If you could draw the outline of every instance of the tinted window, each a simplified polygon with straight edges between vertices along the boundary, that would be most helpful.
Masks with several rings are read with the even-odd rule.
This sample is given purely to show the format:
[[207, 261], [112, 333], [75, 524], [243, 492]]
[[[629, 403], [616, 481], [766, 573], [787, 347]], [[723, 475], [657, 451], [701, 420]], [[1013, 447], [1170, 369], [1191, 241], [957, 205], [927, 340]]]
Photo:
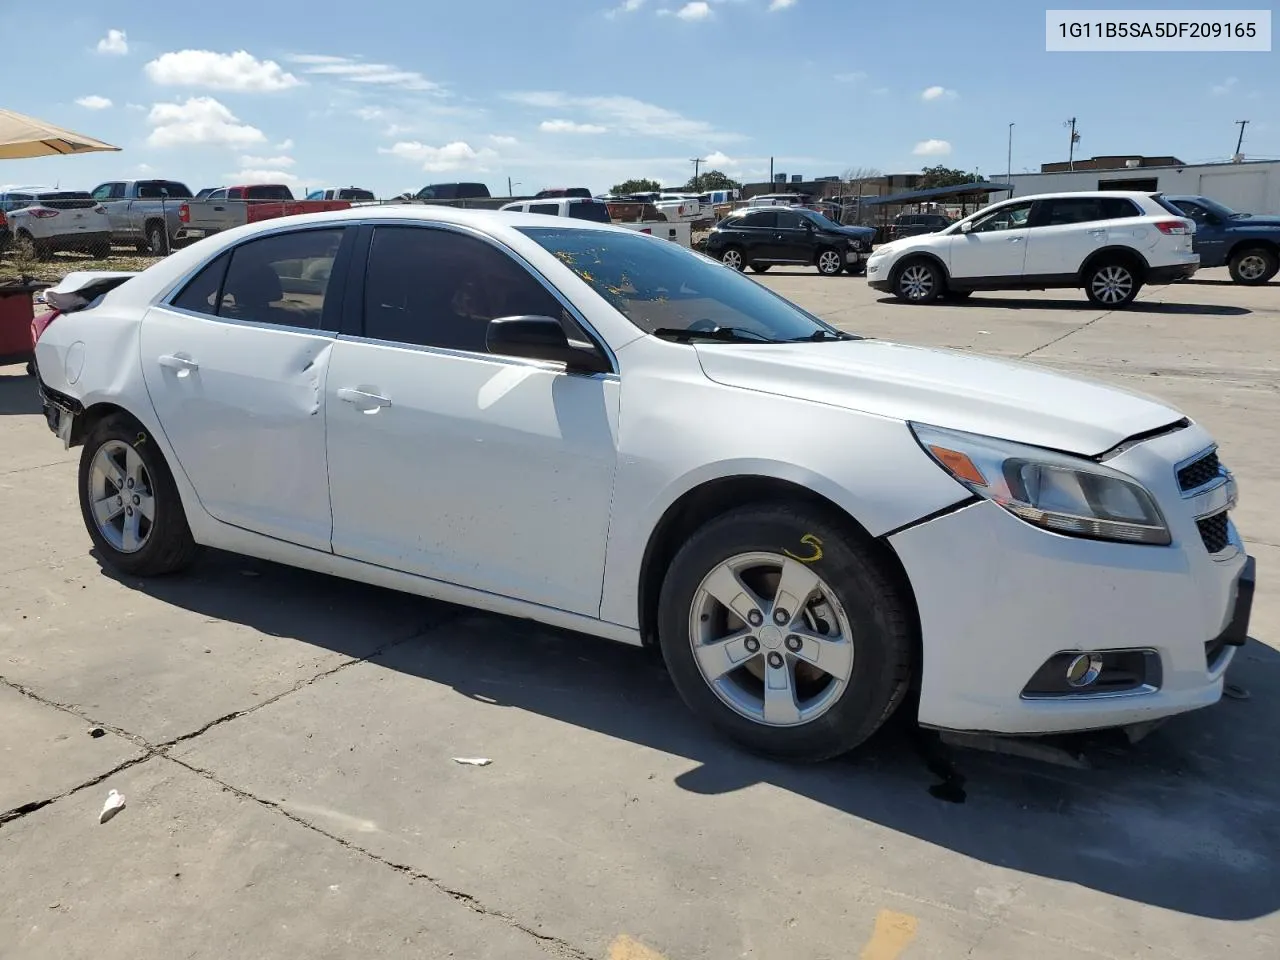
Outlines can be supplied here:
[[571, 201], [568, 206], [568, 217], [603, 223], [610, 223], [611, 219], [606, 204], [593, 201]]
[[207, 315], [217, 315], [216, 305], [231, 253], [227, 252], [220, 255], [194, 276], [172, 302], [173, 307]]
[[293, 199], [291, 191], [286, 185], [255, 185], [244, 189], [244, 198], [254, 200], [271, 200], [288, 201]]
[[526, 210], [530, 213], [550, 215], [555, 216], [559, 215], [560, 208], [558, 203], [531, 203]]
[[338, 195], [338, 199], [342, 200], [363, 201], [370, 201], [375, 199], [374, 195], [371, 191], [355, 188], [346, 188], [339, 191]]
[[777, 225], [778, 214], [773, 211], [762, 210], [749, 213], [735, 220], [729, 221], [728, 226], [735, 227], [772, 228]]
[[375, 230], [366, 274], [364, 332], [370, 338], [394, 342], [486, 353], [485, 337], [489, 320], [499, 317], [523, 315], [551, 316], [564, 320], [562, 304], [516, 261], [487, 242], [452, 231], [410, 227], [380, 227]]
[[43, 193], [37, 196], [38, 203], [52, 209], [87, 209], [95, 206], [96, 202], [87, 191], [60, 191]]
[[1046, 212], [1043, 225], [1059, 225], [1090, 222], [1135, 216], [1139, 212], [1129, 200], [1122, 198], [1100, 198], [1079, 197], [1075, 198], [1061, 198], [1045, 201]]
[[1027, 222], [1032, 205], [1031, 201], [1004, 207], [975, 222], [970, 232], [979, 233], [984, 232], [1022, 228], [1027, 226]]
[[728, 327], [742, 332], [744, 343], [749, 338], [773, 341], [804, 340], [836, 331], [808, 313], [735, 270], [671, 242], [636, 233], [569, 227], [524, 227], [521, 231], [547, 250], [641, 330], [650, 333], [660, 329], [709, 331]]
[[802, 218], [798, 214], [785, 210], [777, 212], [777, 227], [783, 229], [801, 229], [804, 225]]
[[340, 229], [303, 231], [274, 235], [241, 244], [233, 250], [219, 299], [218, 316], [310, 329], [320, 328], [333, 266], [343, 233]]
[[170, 199], [192, 199], [192, 193], [186, 185], [179, 182], [158, 180], [159, 181], [141, 181], [137, 183], [137, 197], [145, 199], [160, 199], [166, 197]]

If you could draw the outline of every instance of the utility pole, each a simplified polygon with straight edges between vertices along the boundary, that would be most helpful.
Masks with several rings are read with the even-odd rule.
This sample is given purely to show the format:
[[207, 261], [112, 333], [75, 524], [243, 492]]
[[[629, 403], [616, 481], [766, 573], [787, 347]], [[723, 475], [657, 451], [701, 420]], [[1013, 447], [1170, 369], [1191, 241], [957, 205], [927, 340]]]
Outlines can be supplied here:
[[1240, 128], [1238, 140], [1235, 152], [1233, 155], [1233, 159], [1240, 155], [1246, 125], [1251, 121], [1247, 120], [1236, 121], [1236, 123]]
[[1069, 163], [1069, 170], [1074, 171], [1074, 146], [1080, 140], [1080, 136], [1076, 129], [1077, 118], [1073, 117], [1069, 120], [1064, 122], [1064, 126], [1068, 126], [1070, 130]]
[[[1011, 166], [1012, 144], [1013, 131], [1015, 123], [1010, 122], [1008, 126], [1007, 169], [1006, 182], [1011, 184]], [[1009, 195], [1012, 197], [1012, 190]]]
[[699, 168], [701, 163], [706, 161], [702, 158], [692, 158], [690, 162], [694, 163], [694, 175], [692, 183], [692, 189], [696, 191], [700, 190], [698, 176], [699, 178]]
[[771, 156], [769, 160], [769, 181], [772, 185], [774, 178], [774, 158]]

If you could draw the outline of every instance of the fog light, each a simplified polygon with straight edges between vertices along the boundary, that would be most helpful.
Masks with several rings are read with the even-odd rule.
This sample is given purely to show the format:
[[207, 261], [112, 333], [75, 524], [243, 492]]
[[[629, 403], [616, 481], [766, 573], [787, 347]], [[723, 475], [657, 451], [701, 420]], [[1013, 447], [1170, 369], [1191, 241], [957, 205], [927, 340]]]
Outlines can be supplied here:
[[1073, 658], [1069, 663], [1066, 670], [1066, 679], [1068, 684], [1074, 688], [1088, 687], [1097, 681], [1103, 669], [1102, 658], [1095, 654], [1082, 654]]

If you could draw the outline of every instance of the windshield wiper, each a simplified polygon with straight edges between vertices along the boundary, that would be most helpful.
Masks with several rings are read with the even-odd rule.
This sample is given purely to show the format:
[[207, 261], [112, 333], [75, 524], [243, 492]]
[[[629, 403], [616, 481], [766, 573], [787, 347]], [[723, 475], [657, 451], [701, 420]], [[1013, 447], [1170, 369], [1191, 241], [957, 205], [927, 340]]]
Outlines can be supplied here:
[[711, 330], [697, 330], [686, 328], [658, 328], [652, 331], [653, 336], [678, 342], [687, 342], [697, 339], [701, 339], [724, 342], [734, 342], [777, 343], [778, 341], [746, 329], [729, 326], [718, 326]]
[[794, 338], [791, 342], [817, 342], [829, 340], [848, 340], [859, 339], [858, 337], [843, 331], [835, 331], [819, 328], [809, 335], [802, 337]]

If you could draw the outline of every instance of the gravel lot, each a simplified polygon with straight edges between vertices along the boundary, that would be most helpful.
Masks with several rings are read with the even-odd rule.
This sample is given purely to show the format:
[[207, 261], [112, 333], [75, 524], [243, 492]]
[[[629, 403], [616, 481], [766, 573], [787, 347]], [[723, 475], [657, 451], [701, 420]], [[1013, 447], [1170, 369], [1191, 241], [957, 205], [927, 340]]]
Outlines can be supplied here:
[[[0, 492], [7, 519], [0, 566], [0, 957], [18, 958], [537, 958], [1000, 958], [1274, 958], [1280, 954], [1280, 772], [1275, 741], [1280, 715], [1280, 477], [1280, 285], [1242, 289], [1216, 269], [1178, 286], [1148, 289], [1130, 311], [1096, 311], [1076, 292], [977, 295], [964, 304], [916, 308], [883, 300], [860, 279], [774, 269], [762, 281], [850, 331], [1022, 358], [1169, 399], [1215, 431], [1244, 495], [1236, 516], [1262, 572], [1250, 641], [1229, 677], [1251, 695], [1171, 722], [1134, 747], [1105, 735], [1079, 743], [1091, 770], [935, 746], [898, 722], [853, 758], [801, 769], [748, 758], [715, 739], [680, 706], [655, 659], [644, 652], [250, 560], [208, 553], [189, 576], [146, 583], [120, 580], [95, 562], [75, 504], [75, 451], [63, 451], [42, 423], [33, 383], [18, 367], [0, 368]], [[125, 794], [128, 806], [104, 826], [97, 816], [109, 788]], [[457, 756], [492, 757], [487, 767], [458, 766]]]

